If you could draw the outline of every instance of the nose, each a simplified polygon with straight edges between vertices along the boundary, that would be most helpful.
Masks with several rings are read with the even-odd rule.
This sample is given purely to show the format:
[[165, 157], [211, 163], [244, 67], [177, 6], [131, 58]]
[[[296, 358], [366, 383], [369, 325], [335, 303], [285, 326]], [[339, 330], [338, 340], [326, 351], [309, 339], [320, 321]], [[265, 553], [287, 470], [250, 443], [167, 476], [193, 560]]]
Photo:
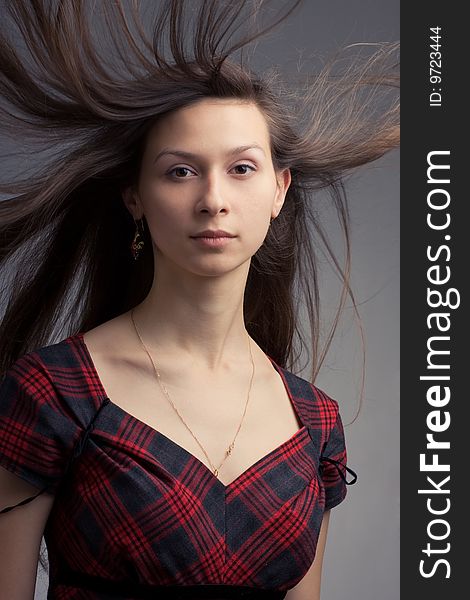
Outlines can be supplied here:
[[210, 173], [202, 180], [202, 184], [197, 204], [197, 212], [207, 213], [211, 215], [215, 215], [221, 212], [229, 212], [229, 206], [227, 198], [227, 194], [223, 189], [221, 178], [214, 173]]

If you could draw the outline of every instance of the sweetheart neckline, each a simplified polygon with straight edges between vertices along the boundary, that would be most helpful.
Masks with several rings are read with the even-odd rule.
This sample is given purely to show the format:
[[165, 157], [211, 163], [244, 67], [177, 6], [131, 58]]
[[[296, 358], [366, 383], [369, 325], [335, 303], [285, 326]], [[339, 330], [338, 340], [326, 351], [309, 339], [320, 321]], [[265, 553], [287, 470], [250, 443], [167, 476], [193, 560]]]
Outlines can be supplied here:
[[249, 477], [252, 472], [260, 468], [263, 463], [273, 458], [283, 451], [286, 447], [293, 444], [297, 441], [297, 437], [303, 438], [308, 432], [308, 427], [304, 424], [297, 406], [295, 398], [288, 385], [281, 371], [282, 369], [269, 355], [265, 354], [281, 378], [284, 387], [298, 419], [303, 425], [287, 439], [258, 459], [250, 465], [230, 482], [226, 484], [218, 477], [213, 472], [206, 464], [191, 452], [174, 440], [114, 402], [108, 395], [101, 380], [88, 347], [83, 337], [83, 331], [69, 337], [69, 339], [77, 338], [85, 353], [89, 367], [94, 375], [101, 394], [111, 407], [122, 415], [143, 427], [153, 435], [162, 438], [179, 452], [182, 453], [201, 469], [208, 473], [223, 490], [227, 491], [239, 485], [240, 481]]

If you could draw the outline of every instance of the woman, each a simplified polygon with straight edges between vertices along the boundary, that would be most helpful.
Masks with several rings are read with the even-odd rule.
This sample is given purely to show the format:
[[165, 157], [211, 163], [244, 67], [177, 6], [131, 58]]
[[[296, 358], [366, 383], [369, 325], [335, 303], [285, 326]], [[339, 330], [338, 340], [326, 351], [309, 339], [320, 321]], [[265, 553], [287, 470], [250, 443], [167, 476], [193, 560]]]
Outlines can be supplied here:
[[[384, 62], [395, 49], [384, 48], [357, 68], [332, 79], [326, 69], [298, 95], [281, 86], [275, 72], [262, 78], [227, 57], [286, 17], [300, 2], [294, 2], [272, 25], [253, 34], [263, 3], [227, 3], [160, 2], [151, 42], [136, 12], [137, 42], [121, 3], [103, 3], [102, 9], [117, 52], [131, 77], [119, 80], [95, 51], [83, 2], [19, 2], [9, 3], [11, 19], [19, 25], [40, 76], [31, 77], [4, 34], [1, 43], [4, 128], [19, 123], [30, 133], [77, 143], [55, 155], [42, 173], [1, 189], [18, 194], [0, 203], [2, 269], [14, 268], [14, 281], [3, 290], [8, 304], [1, 324], [0, 451], [0, 532], [9, 550], [0, 560], [0, 581], [13, 599], [33, 595], [39, 544], [44, 533], [49, 555], [49, 598], [319, 598], [322, 561], [331, 509], [342, 501], [354, 472], [346, 466], [345, 438], [338, 402], [293, 370], [303, 293], [312, 330], [313, 380], [320, 365], [318, 293], [312, 236], [325, 240], [312, 201], [312, 190], [329, 190], [347, 234], [347, 208], [340, 181], [348, 170], [376, 159], [397, 145], [397, 105], [370, 116], [367, 110], [393, 79]], [[57, 315], [63, 316], [71, 335], [50, 344]], [[248, 30], [247, 36], [229, 46], [238, 19]], [[350, 293], [346, 267], [343, 273], [345, 293]], [[185, 44], [194, 38], [193, 54], [189, 55]], [[163, 48], [167, 32], [170, 60]]]

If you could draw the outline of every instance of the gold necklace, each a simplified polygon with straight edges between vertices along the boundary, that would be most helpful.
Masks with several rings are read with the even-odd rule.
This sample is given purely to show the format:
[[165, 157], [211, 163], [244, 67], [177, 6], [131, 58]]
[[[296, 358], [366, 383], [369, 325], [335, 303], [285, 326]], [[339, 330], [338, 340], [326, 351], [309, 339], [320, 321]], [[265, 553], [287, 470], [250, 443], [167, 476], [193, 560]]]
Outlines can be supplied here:
[[214, 466], [202, 444], [187, 424], [179, 412], [171, 399], [169, 394], [161, 380], [160, 374], [138, 331], [133, 314], [135, 309], [131, 309], [131, 317], [134, 327], [134, 328], [143, 348], [149, 357], [161, 388], [167, 398], [180, 419], [196, 441], [206, 457], [213, 471], [213, 474], [217, 477], [221, 467], [225, 461], [231, 454], [233, 450], [235, 442], [246, 414], [247, 408], [249, 402], [251, 389], [255, 371], [255, 366], [252, 353], [250, 338], [248, 335], [248, 341], [252, 367], [252, 372], [245, 408], [241, 420], [234, 437], [225, 454], [224, 458], [217, 468]]

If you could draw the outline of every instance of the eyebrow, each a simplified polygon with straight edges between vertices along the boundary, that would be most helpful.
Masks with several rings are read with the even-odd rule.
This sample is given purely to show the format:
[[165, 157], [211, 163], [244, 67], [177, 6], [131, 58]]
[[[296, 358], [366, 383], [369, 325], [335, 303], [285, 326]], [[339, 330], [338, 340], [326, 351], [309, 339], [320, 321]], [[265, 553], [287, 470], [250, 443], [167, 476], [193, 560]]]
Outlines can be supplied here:
[[[161, 156], [169, 154], [177, 156], [188, 159], [197, 159], [197, 154], [181, 150], [168, 148], [165, 148], [157, 154], [154, 160], [154, 164]], [[258, 144], [255, 143], [251, 144], [239, 146], [230, 150], [225, 154], [228, 156], [232, 156], [243, 152], [250, 149], [258, 149], [265, 154], [264, 149]]]

